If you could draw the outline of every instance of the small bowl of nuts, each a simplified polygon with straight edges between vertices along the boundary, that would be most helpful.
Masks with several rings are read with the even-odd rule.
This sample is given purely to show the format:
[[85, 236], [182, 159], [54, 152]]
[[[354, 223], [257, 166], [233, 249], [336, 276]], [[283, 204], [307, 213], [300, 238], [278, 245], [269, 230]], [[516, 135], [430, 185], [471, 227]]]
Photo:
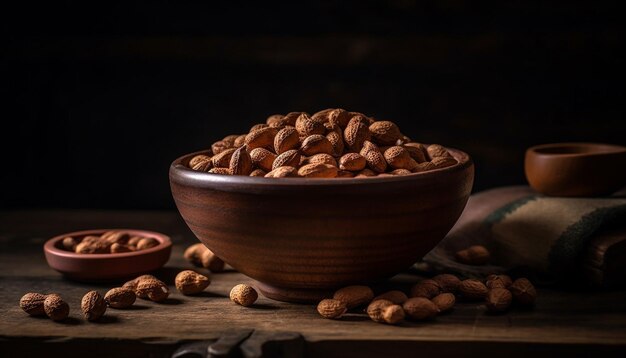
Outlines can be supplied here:
[[161, 268], [168, 260], [170, 256], [172, 243], [169, 237], [163, 234], [149, 231], [129, 229], [99, 229], [67, 233], [55, 237], [47, 241], [44, 245], [44, 253], [49, 266], [71, 279], [82, 281], [103, 281], [123, 279], [140, 275]]
[[197, 237], [216, 255], [239, 271], [259, 281], [258, 287], [266, 297], [285, 301], [316, 302], [336, 288], [352, 284], [367, 283], [387, 278], [409, 267], [439, 243], [458, 219], [466, 204], [473, 184], [474, 168], [471, 158], [462, 151], [435, 144], [426, 145], [408, 138], [392, 121], [380, 121], [361, 113], [328, 108], [311, 115], [301, 112], [270, 116], [264, 123], [255, 124], [246, 134], [230, 135], [212, 144], [210, 149], [182, 156], [172, 163], [169, 174], [172, 193], [180, 214]]

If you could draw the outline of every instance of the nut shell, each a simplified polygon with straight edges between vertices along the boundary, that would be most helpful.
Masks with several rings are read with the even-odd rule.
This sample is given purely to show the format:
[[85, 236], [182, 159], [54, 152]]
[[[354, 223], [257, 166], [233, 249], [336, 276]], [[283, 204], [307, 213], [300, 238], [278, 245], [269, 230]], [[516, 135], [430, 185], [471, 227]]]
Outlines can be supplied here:
[[367, 304], [374, 298], [374, 294], [371, 288], [367, 286], [357, 285], [344, 287], [338, 290], [334, 293], [333, 298], [341, 301], [345, 303], [348, 309], [351, 309], [363, 305]]
[[175, 279], [175, 286], [182, 294], [187, 295], [191, 295], [199, 293], [203, 291], [211, 282], [208, 276], [202, 275], [191, 270], [187, 270], [179, 272]]
[[470, 300], [481, 300], [485, 298], [489, 291], [487, 287], [481, 282], [477, 280], [473, 279], [462, 280], [459, 286], [459, 291], [465, 299]]
[[512, 283], [509, 287], [509, 291], [510, 290], [516, 303], [526, 306], [533, 305], [535, 301], [537, 296], [537, 292], [534, 286], [528, 279], [524, 278], [519, 278]]
[[103, 316], [106, 311], [107, 305], [103, 297], [96, 291], [88, 291], [83, 297], [81, 301], [81, 309], [84, 316], [86, 320], [91, 321], [97, 321]]
[[450, 274], [438, 274], [431, 279], [438, 283], [441, 288], [441, 291], [445, 293], [456, 293], [459, 285], [461, 281], [457, 276]]
[[230, 294], [230, 300], [242, 306], [247, 307], [252, 305], [258, 298], [258, 294], [255, 289], [250, 286], [246, 284], [238, 284], [231, 289]]
[[407, 295], [403, 292], [398, 290], [393, 290], [384, 293], [375, 297], [374, 297], [372, 301], [380, 300], [381, 299], [387, 300], [393, 303], [394, 304], [402, 304], [408, 299]]
[[340, 300], [332, 299], [325, 299], [321, 301], [317, 306], [317, 310], [320, 315], [325, 318], [332, 319], [337, 319], [342, 317], [346, 313], [347, 309], [346, 304]]
[[423, 297], [429, 299], [433, 298], [441, 293], [441, 288], [439, 284], [435, 281], [431, 279], [426, 279], [416, 284], [411, 288], [411, 292], [410, 297]]
[[439, 309], [437, 307], [433, 302], [428, 299], [421, 297], [416, 297], [412, 298], [409, 298], [402, 306], [406, 315], [411, 319], [416, 320], [426, 320], [435, 317], [439, 313]]
[[57, 294], [50, 294], [45, 297], [44, 303], [44, 310], [47, 316], [51, 319], [55, 321], [61, 321], [67, 318], [69, 314], [70, 309], [68, 304]]
[[166, 284], [157, 279], [147, 278], [138, 280], [137, 285], [135, 292], [138, 297], [144, 299], [148, 299], [155, 302], [161, 302], [168, 298], [169, 294], [169, 290]]
[[112, 308], [122, 309], [127, 308], [133, 305], [136, 300], [136, 296], [133, 290], [121, 287], [117, 287], [110, 290], [105, 294], [104, 299], [108, 306]]
[[504, 288], [494, 288], [489, 291], [486, 298], [486, 306], [489, 312], [497, 313], [504, 312], [509, 308], [512, 302], [513, 297], [511, 292]]
[[45, 315], [44, 305], [44, 301], [47, 295], [42, 294], [38, 293], [28, 293], [21, 297], [20, 302], [20, 308], [29, 315], [36, 316]]
[[453, 293], [442, 293], [432, 298], [432, 302], [436, 305], [440, 312], [441, 313], [446, 312], [452, 309], [456, 303], [456, 299]]

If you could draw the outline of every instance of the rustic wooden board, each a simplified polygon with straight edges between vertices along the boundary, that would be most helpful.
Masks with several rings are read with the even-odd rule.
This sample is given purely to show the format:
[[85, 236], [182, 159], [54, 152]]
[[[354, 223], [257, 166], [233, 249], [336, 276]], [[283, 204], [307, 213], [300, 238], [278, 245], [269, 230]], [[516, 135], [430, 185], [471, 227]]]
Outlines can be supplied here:
[[[96, 289], [103, 293], [116, 284], [91, 284], [68, 281], [47, 266], [41, 247], [46, 238], [54, 234], [85, 228], [126, 226], [160, 231], [172, 235], [174, 248], [170, 262], [156, 274], [172, 286], [175, 274], [192, 266], [182, 259], [182, 249], [195, 240], [175, 213], [123, 212], [15, 212], [0, 215], [0, 353], [24, 352], [28, 350], [49, 349], [71, 346], [77, 350], [97, 347], [96, 356], [123, 349], [121, 356], [161, 355], [167, 356], [183, 343], [191, 341], [214, 341], [225, 335], [248, 330], [255, 333], [247, 344], [263, 350], [272, 349], [271, 345], [261, 346], [264, 342], [278, 339], [277, 332], [289, 332], [302, 335], [303, 341], [295, 346], [294, 351], [306, 350], [308, 356], [338, 356], [348, 353], [376, 356], [386, 353], [402, 354], [417, 349], [436, 352], [441, 356], [452, 356], [462, 353], [469, 355], [486, 350], [520, 356], [530, 351], [540, 355], [595, 352], [618, 355], [626, 350], [626, 292], [566, 292], [540, 288], [537, 306], [531, 310], [516, 310], [497, 316], [486, 314], [479, 303], [459, 303], [454, 311], [431, 322], [405, 323], [399, 326], [389, 326], [373, 323], [362, 313], [353, 313], [338, 321], [325, 320], [318, 316], [313, 306], [282, 303], [263, 298], [252, 308], [244, 308], [231, 303], [227, 298], [230, 288], [238, 283], [254, 281], [236, 272], [213, 274], [211, 284], [202, 295], [191, 297], [183, 296], [174, 291], [169, 300], [161, 304], [140, 300], [132, 310], [108, 310], [105, 319], [98, 323], [87, 323], [80, 315], [79, 309], [81, 296], [89, 290]], [[70, 318], [66, 322], [56, 323], [44, 318], [28, 317], [17, 305], [24, 292], [59, 292], [71, 306]], [[387, 285], [406, 287], [419, 278], [408, 274], [400, 274]]]

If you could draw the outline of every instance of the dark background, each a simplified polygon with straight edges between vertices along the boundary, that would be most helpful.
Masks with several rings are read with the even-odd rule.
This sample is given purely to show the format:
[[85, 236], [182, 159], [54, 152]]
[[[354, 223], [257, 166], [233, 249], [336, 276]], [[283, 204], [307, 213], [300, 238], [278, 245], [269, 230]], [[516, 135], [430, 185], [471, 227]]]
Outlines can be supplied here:
[[623, 65], [624, 18], [616, 3], [576, 2], [533, 2], [399, 1], [318, 1], [308, 5], [300, 3], [158, 1], [147, 3], [102, 3], [65, 1], [52, 3], [12, 2], [1, 10], [3, 36], [1, 93], [3, 110], [2, 149], [2, 209], [33, 208], [71, 208], [154, 209], [173, 208], [167, 175], [169, 163], [180, 155], [205, 148], [227, 134], [240, 133], [274, 113], [340, 107], [395, 121], [413, 140], [446, 144], [471, 153], [478, 167], [474, 191], [502, 185], [524, 184], [523, 153], [529, 145], [561, 141], [593, 141], [626, 144]]

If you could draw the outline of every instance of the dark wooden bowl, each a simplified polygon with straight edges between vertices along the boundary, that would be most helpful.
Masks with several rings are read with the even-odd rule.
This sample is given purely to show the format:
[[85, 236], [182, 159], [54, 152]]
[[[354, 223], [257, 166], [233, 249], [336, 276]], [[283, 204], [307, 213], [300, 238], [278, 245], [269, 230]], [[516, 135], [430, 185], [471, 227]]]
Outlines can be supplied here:
[[170, 180], [172, 193], [179, 211], [190, 228], [200, 240], [218, 256], [238, 270], [260, 282], [259, 288], [265, 296], [282, 301], [306, 302], [319, 299], [333, 289], [350, 284], [372, 282], [386, 278], [406, 269], [440, 242], [458, 219], [466, 204], [473, 184], [474, 166], [469, 156], [460, 150], [449, 149], [459, 163], [451, 167], [404, 176], [356, 179], [329, 179], [275, 178], [219, 175], [193, 171], [185, 166], [190, 159], [201, 152], [186, 155], [174, 161], [170, 168]]
[[[45, 242], [44, 247], [45, 257], [50, 267], [63, 274], [68, 278], [79, 281], [90, 282], [109, 281], [133, 278], [160, 268], [167, 262], [170, 256], [172, 243], [169, 237], [160, 233], [149, 231], [129, 229], [95, 229], [62, 234]], [[108, 231], [121, 231], [126, 232], [133, 236], [151, 237], [159, 241], [159, 245], [145, 250], [123, 253], [101, 254], [80, 254], [65, 250], [61, 247], [63, 238], [70, 236], [80, 238], [90, 235], [100, 235]]]
[[531, 147], [526, 151], [525, 160], [525, 171], [527, 179], [532, 188], [541, 193], [552, 196], [585, 197], [608, 195], [620, 189], [626, 185], [626, 147], [615, 145], [591, 143], [555, 143]]

